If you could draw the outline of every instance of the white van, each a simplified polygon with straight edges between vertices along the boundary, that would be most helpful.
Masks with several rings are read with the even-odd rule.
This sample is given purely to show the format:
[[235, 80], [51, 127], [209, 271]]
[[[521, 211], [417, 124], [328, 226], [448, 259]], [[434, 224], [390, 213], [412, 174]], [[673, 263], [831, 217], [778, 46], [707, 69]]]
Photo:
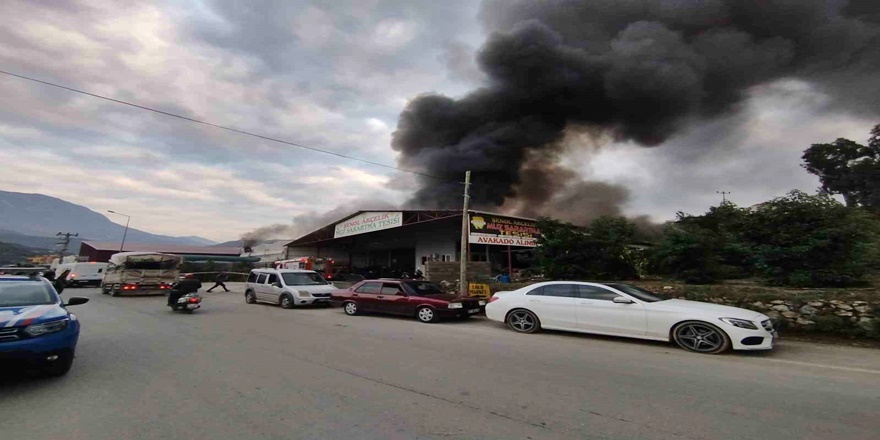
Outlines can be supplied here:
[[259, 301], [280, 305], [287, 309], [297, 306], [316, 304], [329, 305], [330, 294], [336, 288], [316, 272], [311, 270], [287, 269], [253, 269], [248, 276], [245, 295], [245, 301], [249, 304], [253, 304]]
[[67, 263], [59, 264], [55, 271], [55, 275], [60, 275], [66, 270], [71, 270], [67, 276], [66, 281], [68, 287], [76, 287], [88, 285], [100, 285], [107, 269], [109, 263], [83, 262], [76, 262], [74, 263]]

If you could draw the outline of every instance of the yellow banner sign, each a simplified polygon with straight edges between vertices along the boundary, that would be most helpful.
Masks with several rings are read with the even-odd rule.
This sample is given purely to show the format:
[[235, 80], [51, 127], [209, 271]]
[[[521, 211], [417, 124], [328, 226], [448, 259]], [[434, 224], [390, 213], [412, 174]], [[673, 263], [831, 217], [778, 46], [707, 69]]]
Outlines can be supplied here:
[[469, 283], [469, 287], [468, 290], [469, 296], [480, 297], [489, 297], [491, 294], [489, 285], [485, 284]]

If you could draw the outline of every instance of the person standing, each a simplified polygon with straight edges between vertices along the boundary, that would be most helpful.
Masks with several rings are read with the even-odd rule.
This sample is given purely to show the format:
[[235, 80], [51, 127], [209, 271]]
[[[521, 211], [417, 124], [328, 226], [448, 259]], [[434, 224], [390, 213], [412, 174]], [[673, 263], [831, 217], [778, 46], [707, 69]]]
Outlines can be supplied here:
[[219, 272], [214, 280], [215, 285], [206, 291], [211, 292], [214, 288], [221, 287], [223, 288], [225, 292], [229, 292], [229, 288], [228, 290], [224, 283], [228, 279], [228, 275], [223, 272]]

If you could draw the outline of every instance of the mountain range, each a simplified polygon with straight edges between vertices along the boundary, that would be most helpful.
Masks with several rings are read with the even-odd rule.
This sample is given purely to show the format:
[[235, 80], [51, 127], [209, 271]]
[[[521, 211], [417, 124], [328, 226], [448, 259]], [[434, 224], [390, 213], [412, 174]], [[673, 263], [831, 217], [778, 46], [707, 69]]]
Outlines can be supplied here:
[[[0, 191], [0, 242], [14, 243], [40, 249], [54, 249], [57, 232], [79, 233], [78, 237], [71, 239], [70, 251], [76, 253], [82, 240], [113, 241], [121, 240], [125, 227], [111, 221], [103, 215], [84, 206], [71, 203], [61, 199], [41, 194], [34, 194]], [[169, 236], [151, 233], [129, 227], [125, 242], [140, 243], [154, 243], [199, 246], [208, 246], [217, 244], [213, 241], [195, 236]]]

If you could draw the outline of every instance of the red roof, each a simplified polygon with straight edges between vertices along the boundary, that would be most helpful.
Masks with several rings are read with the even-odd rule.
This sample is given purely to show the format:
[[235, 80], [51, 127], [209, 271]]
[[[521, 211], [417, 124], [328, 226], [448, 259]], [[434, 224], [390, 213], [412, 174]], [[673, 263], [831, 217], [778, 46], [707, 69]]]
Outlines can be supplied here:
[[[175, 245], [167, 244], [131, 243], [125, 242], [123, 252], [150, 252], [174, 254], [200, 255], [239, 256], [241, 250], [237, 247], [216, 247]], [[119, 252], [120, 243], [116, 242], [86, 241], [82, 241], [82, 246], [87, 246], [99, 251], [112, 251]]]

